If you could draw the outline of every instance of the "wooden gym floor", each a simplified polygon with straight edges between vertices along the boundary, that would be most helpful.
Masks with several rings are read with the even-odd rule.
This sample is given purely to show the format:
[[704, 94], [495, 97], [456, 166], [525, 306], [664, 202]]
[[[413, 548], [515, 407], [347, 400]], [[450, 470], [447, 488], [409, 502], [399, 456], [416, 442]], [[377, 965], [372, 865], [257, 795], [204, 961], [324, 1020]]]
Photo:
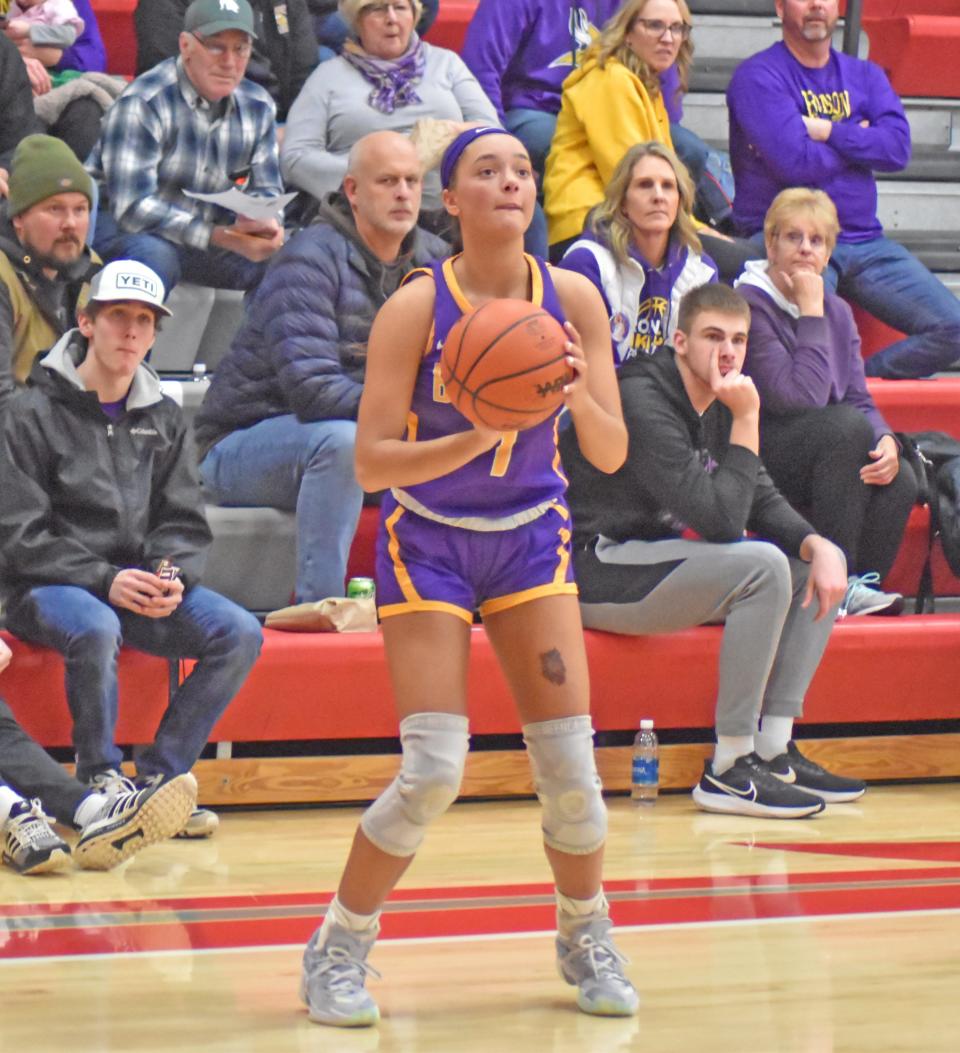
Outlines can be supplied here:
[[210, 842], [170, 842], [148, 850], [116, 872], [28, 878], [0, 870], [0, 1051], [108, 1051], [401, 1053], [615, 1053], [628, 1050], [673, 1053], [956, 1053], [960, 1048], [960, 783], [874, 788], [856, 805], [832, 806], [816, 820], [787, 822], [704, 815], [683, 795], [665, 796], [650, 810], [612, 799], [606, 882], [629, 971], [644, 999], [637, 1020], [595, 1020], [578, 1013], [553, 964], [551, 891], [539, 844], [539, 810], [534, 802], [457, 804], [435, 827], [390, 907], [372, 962], [384, 977], [370, 982], [384, 1015], [379, 1029], [347, 1032], [312, 1025], [297, 1001], [300, 950], [336, 884], [359, 808], [224, 813], [219, 833]]

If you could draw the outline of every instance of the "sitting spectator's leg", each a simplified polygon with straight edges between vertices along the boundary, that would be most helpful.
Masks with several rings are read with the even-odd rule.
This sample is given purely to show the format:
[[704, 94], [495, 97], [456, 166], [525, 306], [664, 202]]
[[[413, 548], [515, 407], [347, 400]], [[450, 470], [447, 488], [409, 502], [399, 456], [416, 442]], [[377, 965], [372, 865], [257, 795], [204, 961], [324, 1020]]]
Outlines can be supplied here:
[[77, 779], [87, 784], [99, 773], [120, 768], [122, 754], [113, 741], [118, 709], [117, 661], [122, 639], [119, 619], [115, 610], [84, 589], [73, 586], [43, 586], [31, 589], [7, 607], [7, 623], [11, 632], [23, 639], [55, 649], [64, 656], [67, 701], [73, 718], [73, 742], [77, 756]]
[[890, 483], [884, 486], [868, 485], [869, 499], [858, 545], [858, 559], [860, 567], [877, 572], [881, 580], [889, 573], [901, 544], [906, 524], [916, 500], [918, 488], [916, 477], [910, 464], [901, 458], [898, 474]]
[[882, 237], [862, 244], [837, 243], [831, 263], [840, 274], [837, 290], [841, 296], [858, 304], [889, 326], [908, 334], [906, 338], [878, 352], [865, 362], [867, 375], [895, 379], [924, 377], [949, 368], [960, 360], [960, 300], [910, 252], [892, 240]]
[[861, 573], [877, 569], [860, 565], [859, 543], [872, 488], [864, 485], [859, 478], [859, 469], [870, 462], [869, 451], [875, 446], [872, 428], [863, 413], [851, 406], [832, 405], [783, 416], [763, 415], [760, 432], [760, 456], [776, 485], [791, 504], [802, 512], [821, 534], [829, 538], [845, 552], [850, 573]]
[[557, 115], [532, 109], [516, 108], [505, 113], [504, 127], [519, 139], [526, 147], [538, 176], [538, 184], [542, 183], [546, 158], [549, 152], [557, 120]]
[[246, 291], [254, 288], [263, 278], [269, 260], [253, 261], [233, 252], [212, 246], [205, 250], [178, 246], [181, 274], [181, 280], [219, 289]]
[[56, 121], [48, 129], [49, 134], [67, 143], [81, 162], [87, 158], [100, 135], [101, 123], [104, 111], [102, 106], [91, 97], [77, 98], [67, 105]]
[[708, 158], [709, 148], [698, 135], [679, 124], [671, 121], [670, 128], [674, 151], [687, 168], [695, 187], [699, 185], [704, 175]]
[[93, 792], [74, 778], [25, 732], [16, 720], [6, 703], [0, 700], [0, 778], [21, 796], [27, 798], [39, 798], [47, 811], [63, 824], [70, 826], [74, 824], [77, 810], [81, 802]]
[[305, 602], [343, 595], [347, 561], [362, 505], [362, 492], [354, 478], [353, 459], [356, 424], [342, 419], [302, 423], [293, 414], [268, 419], [226, 436], [209, 451], [199, 468], [208, 497], [215, 503], [231, 506], [264, 505], [296, 512], [298, 534], [296, 602]]
[[147, 653], [171, 659], [194, 658], [198, 663], [175, 691], [161, 721], [153, 743], [137, 753], [138, 777], [177, 775], [190, 770], [207, 742], [213, 726], [240, 689], [259, 654], [262, 642], [262, 631], [255, 617], [226, 598], [201, 586], [193, 586], [186, 591], [179, 607], [166, 618], [154, 619], [121, 610], [124, 639], [132, 646]]
[[147, 233], [131, 234], [122, 232], [108, 209], [101, 207], [98, 212], [97, 224], [92, 243], [95, 250], [107, 262], [117, 259], [134, 259], [151, 268], [161, 278], [167, 296], [180, 279], [181, 268], [178, 247], [165, 239]]
[[720, 280], [730, 285], [743, 271], [746, 261], [753, 259], [764, 259], [766, 254], [763, 245], [758, 246], [750, 240], [735, 238], [727, 239], [708, 234], [704, 231], [698, 231], [705, 252], [712, 257], [718, 267]]

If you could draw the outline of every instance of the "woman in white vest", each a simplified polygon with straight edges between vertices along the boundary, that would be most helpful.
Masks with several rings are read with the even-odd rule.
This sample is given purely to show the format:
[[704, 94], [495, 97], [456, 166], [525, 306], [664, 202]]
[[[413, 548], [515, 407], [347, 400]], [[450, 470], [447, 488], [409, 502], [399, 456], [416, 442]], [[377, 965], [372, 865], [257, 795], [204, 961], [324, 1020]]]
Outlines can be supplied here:
[[635, 145], [621, 159], [606, 190], [604, 200], [591, 211], [582, 236], [569, 247], [559, 266], [584, 274], [599, 288], [609, 313], [614, 358], [617, 366], [638, 354], [650, 354], [673, 337], [679, 300], [687, 290], [717, 280], [717, 265], [703, 250], [692, 219], [694, 188], [686, 169], [669, 147], [654, 141]]

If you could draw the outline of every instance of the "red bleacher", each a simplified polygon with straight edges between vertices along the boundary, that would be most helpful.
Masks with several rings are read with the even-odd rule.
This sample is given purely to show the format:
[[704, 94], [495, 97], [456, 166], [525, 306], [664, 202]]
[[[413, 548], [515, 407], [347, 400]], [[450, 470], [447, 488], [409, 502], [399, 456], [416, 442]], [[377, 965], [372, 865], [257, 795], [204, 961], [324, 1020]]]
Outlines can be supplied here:
[[958, 84], [957, 57], [960, 51], [960, 12], [954, 2], [950, 14], [913, 14], [902, 16], [875, 17], [871, 15], [863, 17], [863, 27], [870, 39], [870, 58], [886, 71], [894, 88], [900, 95], [930, 97], [956, 97]]
[[[249, 742], [295, 740], [360, 739], [397, 736], [397, 723], [380, 634], [296, 634], [266, 630], [263, 653], [241, 692], [215, 728], [210, 741]], [[957, 716], [957, 685], [960, 681], [960, 614], [877, 619], [855, 618], [838, 623], [807, 698], [805, 721], [818, 724], [949, 719]], [[594, 722], [599, 731], [634, 729], [641, 714], [653, 717], [660, 728], [707, 728], [712, 727], [721, 629], [703, 627], [663, 636], [629, 637], [586, 631]], [[71, 723], [63, 692], [63, 667], [59, 655], [6, 637], [15, 655], [10, 667], [0, 677], [0, 691], [28, 731], [46, 746], [68, 746]], [[167, 664], [162, 660], [124, 651], [121, 660], [122, 697], [117, 742], [150, 742], [166, 703]], [[472, 727], [475, 734], [507, 734], [519, 731], [517, 713], [483, 629], [474, 629], [469, 678]]]

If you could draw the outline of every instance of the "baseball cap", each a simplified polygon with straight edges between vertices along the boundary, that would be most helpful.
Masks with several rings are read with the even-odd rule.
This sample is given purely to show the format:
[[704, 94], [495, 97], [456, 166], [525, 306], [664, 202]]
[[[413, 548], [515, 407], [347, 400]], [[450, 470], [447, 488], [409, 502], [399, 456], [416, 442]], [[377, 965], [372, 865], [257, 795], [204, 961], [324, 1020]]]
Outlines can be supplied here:
[[165, 291], [162, 280], [152, 269], [137, 261], [131, 260], [117, 260], [108, 264], [91, 279], [89, 300], [99, 302], [136, 301], [145, 303], [166, 316], [172, 316], [172, 312], [163, 303]]
[[187, 9], [184, 18], [184, 31], [202, 36], [210, 36], [229, 30], [238, 30], [248, 34], [252, 38], [256, 38], [253, 10], [247, 0], [194, 0]]

